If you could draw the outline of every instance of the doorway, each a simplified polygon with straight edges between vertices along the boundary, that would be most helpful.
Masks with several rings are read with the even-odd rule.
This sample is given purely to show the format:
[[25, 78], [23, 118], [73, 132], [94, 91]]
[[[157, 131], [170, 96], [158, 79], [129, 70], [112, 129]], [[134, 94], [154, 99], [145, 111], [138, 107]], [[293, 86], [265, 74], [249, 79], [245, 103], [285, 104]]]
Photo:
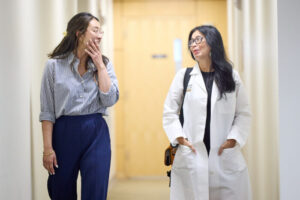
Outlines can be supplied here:
[[134, 0], [114, 0], [114, 62], [119, 81], [120, 89], [120, 100], [115, 108], [116, 152], [116, 173], [118, 177], [160, 176], [164, 176], [168, 168], [164, 166], [163, 161], [164, 151], [169, 143], [162, 127], [162, 119], [163, 105], [172, 80], [176, 72], [173, 54], [173, 48], [174, 40], [181, 41], [182, 47], [182, 63], [183, 67], [190, 67], [195, 64], [191, 57], [187, 47], [187, 40], [189, 31], [197, 25], [208, 24], [215, 25], [220, 31], [224, 39], [225, 46], [227, 46], [227, 25], [226, 0], [215, 1], [191, 0], [182, 1], [176, 0], [153, 1], [147, 0], [140, 1]]

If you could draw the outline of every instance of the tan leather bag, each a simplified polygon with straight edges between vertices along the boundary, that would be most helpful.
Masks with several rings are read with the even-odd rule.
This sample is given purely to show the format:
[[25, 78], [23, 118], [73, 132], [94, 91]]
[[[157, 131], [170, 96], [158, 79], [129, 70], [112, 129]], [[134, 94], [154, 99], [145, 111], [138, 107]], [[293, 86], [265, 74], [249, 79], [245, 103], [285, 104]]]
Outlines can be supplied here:
[[175, 157], [175, 156], [177, 150], [178, 146], [179, 145], [173, 146], [170, 144], [165, 151], [164, 164], [167, 166], [169, 166], [173, 164], [173, 161]]

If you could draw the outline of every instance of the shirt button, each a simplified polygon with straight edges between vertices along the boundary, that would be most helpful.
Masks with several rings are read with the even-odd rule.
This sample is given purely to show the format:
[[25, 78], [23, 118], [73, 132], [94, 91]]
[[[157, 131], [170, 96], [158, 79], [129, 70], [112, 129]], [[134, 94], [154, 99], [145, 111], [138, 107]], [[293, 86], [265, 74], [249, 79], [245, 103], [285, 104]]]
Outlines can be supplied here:
[[80, 98], [83, 98], [82, 94], [81, 96], [80, 94]]

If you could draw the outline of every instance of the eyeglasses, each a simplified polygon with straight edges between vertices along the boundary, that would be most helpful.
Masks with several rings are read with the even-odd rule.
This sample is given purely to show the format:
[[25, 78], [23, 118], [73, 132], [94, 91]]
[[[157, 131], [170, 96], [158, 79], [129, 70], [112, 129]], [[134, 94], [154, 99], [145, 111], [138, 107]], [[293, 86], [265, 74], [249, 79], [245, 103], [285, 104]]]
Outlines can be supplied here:
[[195, 44], [199, 44], [203, 41], [204, 37], [200, 36], [198, 36], [194, 39], [192, 39], [188, 42], [188, 46], [191, 47], [194, 43], [195, 41]]
[[104, 33], [105, 32], [101, 29], [93, 29], [95, 30], [91, 30], [96, 34], [103, 35]]

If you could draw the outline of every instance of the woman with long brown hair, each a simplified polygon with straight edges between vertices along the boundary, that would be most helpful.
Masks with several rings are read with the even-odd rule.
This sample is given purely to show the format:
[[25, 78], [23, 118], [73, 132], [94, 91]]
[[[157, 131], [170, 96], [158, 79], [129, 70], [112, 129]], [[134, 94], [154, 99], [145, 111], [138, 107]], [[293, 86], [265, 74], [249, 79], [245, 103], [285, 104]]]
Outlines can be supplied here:
[[42, 127], [44, 147], [43, 158], [43, 164], [45, 168], [49, 173], [48, 184], [48, 191], [51, 199], [62, 200], [66, 200], [77, 199], [76, 183], [79, 170], [82, 178], [82, 199], [93, 199], [102, 200], [106, 199], [109, 176], [111, 154], [109, 130], [105, 121], [102, 116], [106, 114], [106, 109], [116, 103], [119, 97], [118, 84], [112, 64], [107, 57], [103, 56], [99, 47], [103, 34], [99, 20], [94, 16], [88, 13], [78, 13], [68, 23], [66, 34], [58, 46], [49, 55], [50, 59], [47, 61], [42, 81], [41, 90], [41, 107], [40, 120], [42, 123]]

